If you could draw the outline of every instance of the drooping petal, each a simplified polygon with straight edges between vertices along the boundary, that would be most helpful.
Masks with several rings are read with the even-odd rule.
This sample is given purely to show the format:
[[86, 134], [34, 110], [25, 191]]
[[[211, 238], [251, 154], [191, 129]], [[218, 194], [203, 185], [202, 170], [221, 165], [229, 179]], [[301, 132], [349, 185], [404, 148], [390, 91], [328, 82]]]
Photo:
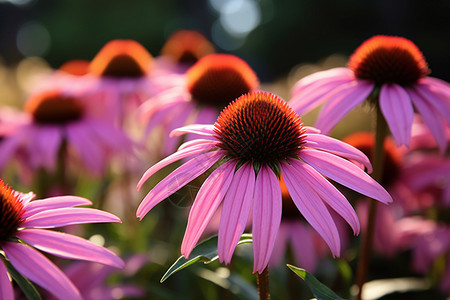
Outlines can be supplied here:
[[187, 105], [182, 105], [175, 108], [170, 112], [172, 114], [172, 118], [166, 123], [164, 128], [165, 132], [168, 136], [165, 140], [163, 146], [163, 154], [166, 155], [173, 153], [180, 142], [180, 137], [171, 137], [170, 132], [187, 124], [190, 116], [194, 109], [189, 109], [186, 107], [191, 107], [193, 106], [191, 102], [188, 102]]
[[57, 158], [58, 152], [60, 148], [60, 145], [63, 140], [61, 130], [58, 126], [46, 126], [39, 129], [39, 133], [32, 136], [33, 140], [32, 143], [33, 147], [33, 151], [39, 153], [39, 164], [50, 170], [54, 169]]
[[0, 299], [9, 300], [14, 300], [14, 295], [12, 285], [7, 272], [7, 269], [2, 260], [1, 258], [0, 260]]
[[440, 112], [425, 99], [424, 99], [420, 93], [418, 93], [411, 89], [406, 89], [411, 98], [416, 108], [422, 117], [423, 120], [430, 130], [436, 141], [442, 154], [445, 152], [447, 146], [446, 131], [445, 133], [446, 127], [445, 121]]
[[157, 184], [145, 197], [142, 201], [137, 210], [136, 216], [141, 219], [156, 205], [163, 200], [206, 171], [225, 154], [221, 151], [214, 151], [202, 154], [188, 161], [171, 173]]
[[174, 130], [170, 133], [170, 137], [173, 137], [182, 135], [187, 133], [191, 133], [206, 136], [214, 136], [214, 125], [194, 124], [186, 126]]
[[319, 260], [317, 250], [315, 247], [313, 237], [313, 231], [308, 228], [306, 224], [302, 224], [300, 221], [295, 223], [291, 224], [290, 239], [292, 245], [294, 257], [297, 259], [297, 263], [303, 268], [310, 272], [315, 272], [317, 264]]
[[181, 253], [187, 258], [198, 241], [221, 202], [225, 195], [230, 185], [236, 165], [236, 162], [230, 160], [219, 167], [207, 178], [199, 190], [189, 214], [187, 226], [181, 247]]
[[17, 150], [21, 147], [22, 144], [28, 137], [29, 130], [27, 126], [18, 131], [11, 135], [5, 136], [0, 144], [0, 170], [2, 170], [12, 159]]
[[435, 90], [439, 93], [442, 94], [448, 98], [450, 98], [450, 84], [447, 82], [438, 78], [432, 77], [427, 76], [419, 80], [419, 85], [428, 85], [431, 89]]
[[124, 262], [115, 254], [109, 250], [79, 237], [61, 232], [39, 229], [26, 229], [18, 232], [16, 236], [30, 245], [42, 251], [61, 257], [72, 259], [84, 260], [96, 262], [118, 268], [124, 268]]
[[392, 199], [388, 192], [378, 183], [366, 173], [352, 163], [344, 159], [329, 153], [312, 149], [302, 149], [299, 153], [299, 157], [323, 175], [347, 187], [367, 196], [380, 201], [384, 203], [388, 203], [392, 202]]
[[26, 218], [42, 211], [60, 208], [67, 208], [77, 206], [86, 205], [90, 205], [93, 203], [89, 200], [81, 197], [73, 196], [58, 196], [56, 197], [52, 197], [44, 199], [31, 201], [24, 205], [25, 209], [25, 212], [22, 218]]
[[268, 264], [274, 246], [281, 220], [282, 210], [282, 200], [280, 184], [276, 176], [268, 166], [262, 165], [256, 178], [255, 187], [253, 209], [253, 222], [252, 227], [254, 262], [253, 272], [262, 273]]
[[47, 258], [42, 254], [30, 247], [20, 243], [5, 242], [2, 247], [11, 263], [17, 270], [20, 273], [27, 278], [50, 292], [56, 297], [60, 299], [65, 299], [69, 300], [74, 299], [82, 299], [78, 290], [62, 271]]
[[434, 86], [420, 84], [415, 86], [415, 91], [422, 95], [423, 99], [426, 99], [430, 105], [434, 106], [437, 111], [441, 112], [442, 116], [447, 120], [447, 123], [450, 123], [450, 109], [449, 90], [447, 89], [445, 94], [442, 94], [434, 90]]
[[186, 142], [179, 146], [180, 147], [176, 150], [178, 151], [198, 145], [203, 144], [216, 144], [217, 142], [217, 141], [206, 139], [195, 139]]
[[292, 172], [309, 184], [309, 185], [320, 197], [326, 203], [342, 217], [343, 217], [352, 228], [355, 235], [359, 234], [360, 228], [359, 220], [353, 208], [342, 193], [333, 185], [311, 166], [299, 160], [293, 159], [289, 161], [293, 167]]
[[303, 180], [302, 175], [299, 179], [297, 172], [295, 172], [295, 167], [286, 163], [281, 163], [281, 169], [285, 183], [290, 195], [296, 206], [305, 218], [311, 225], [322, 237], [326, 242], [330, 248], [334, 256], [339, 256], [340, 250], [340, 242], [338, 230], [326, 206], [314, 190], [307, 184]]
[[231, 260], [232, 255], [237, 244], [246, 226], [252, 205], [252, 200], [254, 192], [255, 180], [255, 174], [253, 166], [248, 163], [239, 168], [234, 175], [228, 191], [225, 196], [220, 220], [218, 238], [218, 254], [220, 262], [225, 262], [227, 265]]
[[359, 80], [354, 82], [350, 87], [341, 90], [330, 98], [321, 111], [314, 126], [319, 128], [323, 134], [328, 134], [337, 123], [347, 114], [366, 99], [374, 88], [374, 82]]
[[24, 220], [21, 226], [27, 228], [49, 228], [60, 227], [68, 225], [90, 223], [117, 222], [121, 222], [119, 218], [114, 215], [104, 211], [90, 208], [58, 208], [37, 213]]
[[398, 145], [404, 145], [409, 146], [414, 113], [413, 107], [409, 96], [403, 87], [394, 83], [389, 84], [383, 84], [381, 88], [379, 99], [380, 108], [391, 132]]
[[211, 140], [210, 143], [205, 143], [194, 145], [190, 147], [180, 150], [167, 157], [151, 167], [145, 172], [139, 181], [137, 185], [138, 192], [142, 186], [151, 176], [164, 167], [169, 165], [174, 162], [186, 157], [203, 152], [207, 151], [214, 148], [216, 143], [211, 143]]
[[302, 78], [295, 84], [293, 89], [293, 93], [299, 93], [310, 86], [318, 83], [322, 83], [345, 80], [349, 81], [350, 80], [354, 80], [355, 78], [352, 71], [347, 68], [333, 68], [331, 69], [313, 73]]
[[319, 150], [324, 151], [346, 158], [346, 159], [355, 161], [360, 163], [367, 169], [368, 173], [372, 173], [372, 166], [369, 159], [363, 152], [356, 148], [348, 144], [341, 141], [322, 134], [308, 134], [306, 139], [304, 139], [305, 143], [302, 146], [314, 148]]

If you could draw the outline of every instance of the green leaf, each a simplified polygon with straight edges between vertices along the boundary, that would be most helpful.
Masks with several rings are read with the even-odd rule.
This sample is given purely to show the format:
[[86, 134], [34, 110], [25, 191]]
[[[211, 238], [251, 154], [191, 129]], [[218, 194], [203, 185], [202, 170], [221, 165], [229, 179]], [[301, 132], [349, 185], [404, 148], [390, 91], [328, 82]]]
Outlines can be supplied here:
[[[198, 262], [202, 262], [206, 264], [211, 262], [217, 260], [218, 256], [218, 249], [217, 243], [218, 239], [217, 235], [212, 237], [211, 237], [200, 243], [193, 249], [190, 255], [187, 259], [183, 256], [179, 257], [175, 263], [171, 266], [163, 276], [160, 281], [162, 283], [167, 279], [173, 274], [193, 264]], [[244, 233], [239, 240], [238, 245], [244, 244], [252, 242], [252, 235]]]
[[42, 299], [39, 293], [31, 282], [26, 278], [19, 273], [4, 256], [0, 254], [0, 257], [5, 264], [10, 275], [18, 285], [22, 291], [29, 300], [40, 300]]
[[314, 276], [305, 270], [288, 264], [287, 266], [297, 275], [303, 279], [306, 282], [314, 296], [319, 300], [346, 300], [340, 297], [314, 277]]

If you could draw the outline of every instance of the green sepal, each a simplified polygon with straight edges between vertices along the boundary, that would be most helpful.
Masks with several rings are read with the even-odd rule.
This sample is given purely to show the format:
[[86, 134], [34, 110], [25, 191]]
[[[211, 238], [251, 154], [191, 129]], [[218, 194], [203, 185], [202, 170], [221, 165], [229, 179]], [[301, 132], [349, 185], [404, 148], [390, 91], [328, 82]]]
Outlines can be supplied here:
[[[217, 235], [216, 235], [203, 241], [196, 246], [192, 251], [188, 259], [181, 255], [170, 268], [166, 272], [163, 276], [160, 281], [162, 283], [172, 275], [177, 272], [195, 263], [200, 262], [207, 264], [217, 260], [218, 256], [218, 239]], [[245, 233], [241, 236], [237, 245], [252, 243], [252, 234]]]
[[319, 300], [346, 300], [333, 292], [333, 291], [323, 284], [311, 274], [305, 270], [301, 268], [296, 267], [292, 265], [286, 264], [293, 272], [304, 280], [309, 287], [314, 296]]

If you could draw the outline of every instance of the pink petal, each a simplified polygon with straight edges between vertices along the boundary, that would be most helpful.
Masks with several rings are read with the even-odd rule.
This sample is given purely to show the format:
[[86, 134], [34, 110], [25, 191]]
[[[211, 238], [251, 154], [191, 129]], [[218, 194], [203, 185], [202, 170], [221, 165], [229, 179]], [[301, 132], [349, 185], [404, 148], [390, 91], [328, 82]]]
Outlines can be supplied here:
[[37, 213], [27, 218], [21, 225], [23, 228], [52, 228], [75, 224], [93, 223], [114, 222], [121, 222], [120, 219], [112, 214], [100, 210], [89, 208], [58, 208]]
[[0, 299], [7, 300], [14, 300], [14, 295], [12, 285], [8, 275], [6, 266], [4, 264], [2, 259], [0, 259]]
[[88, 241], [82, 238], [72, 235], [60, 232], [40, 229], [26, 229], [18, 232], [16, 236], [30, 245], [42, 251], [61, 257], [72, 259], [84, 260], [96, 262], [118, 268], [124, 268], [124, 262], [115, 254], [111, 251], [105, 248]]
[[446, 131], [445, 133], [446, 127], [445, 121], [442, 117], [441, 113], [426, 100], [428, 99], [424, 99], [420, 93], [416, 93], [413, 89], [408, 89], [407, 91], [410, 96], [413, 103], [416, 108], [422, 117], [423, 120], [430, 130], [436, 141], [442, 154], [443, 152], [444, 154], [447, 146]]
[[40, 200], [36, 200], [29, 202], [25, 206], [25, 212], [22, 218], [26, 218], [42, 211], [60, 208], [65, 208], [84, 205], [90, 205], [93, 203], [87, 199], [81, 197], [73, 196], [60, 196], [56, 197], [53, 197]]
[[191, 133], [206, 136], [214, 136], [214, 125], [197, 124], [193, 124], [191, 125], [185, 126], [174, 130], [170, 133], [170, 137], [173, 137], [182, 135], [187, 133]]
[[291, 225], [290, 238], [293, 250], [293, 253], [300, 266], [310, 272], [315, 272], [318, 261], [319, 261], [317, 249], [315, 247], [315, 242], [313, 238], [313, 231], [308, 228], [309, 225], [303, 224], [299, 221]]
[[[167, 134], [178, 128], [182, 127], [188, 123], [187, 121], [194, 109], [188, 109], [184, 106], [180, 106], [171, 111], [171, 113], [173, 116], [167, 123], [164, 129]], [[180, 137], [170, 137], [170, 133], [169, 137], [165, 139], [163, 147], [163, 154], [168, 155], [172, 153], [180, 143]], [[192, 103], [188, 103], [190, 108], [192, 105]]]
[[154, 174], [158, 171], [174, 162], [186, 157], [190, 156], [194, 154], [205, 152], [212, 149], [216, 147], [216, 142], [212, 143], [210, 140], [210, 143], [204, 143], [180, 150], [162, 160], [148, 169], [143, 175], [139, 181], [137, 185], [137, 190], [139, 191], [143, 184]]
[[324, 151], [346, 158], [346, 159], [355, 161], [360, 163], [367, 168], [369, 174], [372, 172], [372, 166], [369, 159], [363, 152], [356, 148], [348, 144], [336, 139], [320, 134], [308, 134], [303, 146], [313, 148]]
[[304, 182], [302, 176], [298, 178], [298, 172], [295, 171], [295, 167], [286, 163], [281, 163], [281, 169], [285, 183], [290, 195], [296, 206], [305, 218], [322, 237], [326, 242], [330, 248], [334, 256], [339, 256], [340, 250], [340, 244], [339, 235], [335, 224], [327, 208], [314, 189]]
[[225, 155], [222, 151], [212, 151], [198, 156], [188, 161], [175, 170], [157, 184], [145, 197], [142, 201], [137, 210], [136, 216], [141, 220], [153, 207], [166, 198], [197, 177], [205, 172], [221, 158]]
[[450, 123], [450, 102], [448, 93], [448, 89], [446, 94], [441, 94], [435, 91], [434, 86], [430, 85], [420, 85], [415, 85], [415, 91], [422, 96], [423, 99], [426, 99], [429, 104], [435, 107], [435, 109], [441, 113], [443, 117], [447, 120], [447, 123]]
[[392, 202], [392, 199], [388, 192], [378, 183], [366, 173], [352, 163], [344, 159], [329, 153], [311, 149], [302, 149], [299, 153], [299, 157], [323, 175], [347, 187], [372, 198], [380, 201], [384, 203], [388, 203]]
[[450, 98], [450, 84], [447, 82], [438, 78], [428, 76], [423, 78], [419, 80], [419, 84], [421, 85], [423, 84], [435, 89], [440, 93], [444, 95], [448, 98]]
[[263, 164], [256, 178], [253, 209], [253, 222], [252, 226], [254, 262], [253, 272], [262, 273], [268, 264], [274, 246], [281, 220], [282, 210], [282, 201], [280, 185], [279, 181], [271, 169]]
[[293, 159], [289, 161], [293, 167], [292, 172], [309, 184], [310, 188], [314, 190], [320, 197], [326, 203], [341, 216], [343, 217], [352, 228], [355, 235], [359, 234], [360, 228], [359, 220], [352, 206], [341, 192], [337, 190], [335, 186], [333, 185], [311, 166], [299, 160]]
[[293, 93], [297, 93], [302, 92], [302, 89], [308, 87], [313, 84], [320, 82], [326, 83], [331, 81], [350, 80], [355, 79], [353, 73], [354, 72], [347, 68], [333, 68], [331, 69], [313, 73], [302, 78], [296, 83], [293, 89]]
[[[145, 127], [145, 136], [148, 136], [153, 129], [158, 126], [167, 122], [167, 120], [170, 120], [172, 116], [170, 112], [176, 107], [181, 104], [185, 103], [187, 102], [178, 103], [174, 102], [176, 103], [167, 103], [160, 107], [150, 116]], [[190, 111], [192, 111], [193, 107], [191, 104], [191, 109], [186, 108]]]
[[320, 134], [321, 132], [320, 130], [314, 127], [308, 126], [303, 126], [303, 129], [305, 129], [305, 133], [310, 134], [310, 133], [313, 134]]
[[323, 134], [328, 134], [337, 123], [347, 114], [358, 105], [364, 101], [370, 94], [374, 87], [374, 83], [367, 81], [360, 80], [356, 81], [346, 88], [341, 90], [330, 98], [321, 111], [315, 124], [315, 127], [319, 128]]
[[290, 226], [290, 222], [282, 221], [280, 225], [275, 243], [278, 247], [274, 247], [272, 253], [269, 264], [271, 267], [275, 267], [279, 265], [281, 261], [285, 254], [286, 249], [289, 237]]
[[46, 169], [51, 170], [55, 168], [55, 164], [57, 159], [58, 152], [63, 138], [60, 128], [55, 126], [41, 126], [38, 134], [34, 135], [32, 144], [34, 149], [32, 150], [39, 154], [39, 165], [44, 166]]
[[213, 140], [205, 139], [195, 139], [186, 142], [181, 145], [180, 146], [177, 151], [184, 150], [184, 149], [203, 144], [217, 144], [217, 141]]
[[398, 145], [404, 145], [409, 146], [409, 141], [411, 136], [411, 132], [414, 114], [414, 112], [412, 104], [408, 94], [404, 89], [404, 88], [394, 83], [389, 84], [383, 84], [381, 88], [379, 99], [380, 108], [383, 114], [392, 134]]
[[182, 103], [187, 103], [188, 99], [184, 93], [178, 89], [171, 89], [167, 91], [156, 97], [151, 98], [145, 101], [138, 109], [138, 113], [142, 120], [146, 119], [147, 120], [151, 120], [157, 113], [162, 111], [167, 112], [176, 106]]
[[224, 197], [230, 185], [236, 165], [236, 162], [230, 160], [219, 167], [207, 178], [201, 187], [196, 197], [193, 205], [190, 211], [188, 222], [182, 244], [181, 248], [181, 252], [187, 259], [204, 231]]
[[220, 262], [225, 262], [227, 265], [231, 260], [232, 255], [237, 244], [241, 236], [245, 229], [252, 205], [252, 200], [254, 192], [255, 178], [255, 174], [253, 166], [248, 163], [246, 163], [238, 169], [234, 175], [230, 186], [226, 195], [225, 195], [219, 227], [218, 240], [218, 254]]
[[2, 247], [11, 263], [17, 270], [20, 273], [27, 278], [50, 292], [56, 297], [62, 299], [82, 299], [78, 290], [62, 271], [47, 258], [37, 251], [30, 247], [20, 243], [5, 242]]
[[29, 130], [30, 132], [28, 125], [27, 127], [22, 128], [13, 134], [9, 136], [4, 137], [0, 144], [0, 171], [9, 163], [20, 148], [23, 141], [29, 138]]

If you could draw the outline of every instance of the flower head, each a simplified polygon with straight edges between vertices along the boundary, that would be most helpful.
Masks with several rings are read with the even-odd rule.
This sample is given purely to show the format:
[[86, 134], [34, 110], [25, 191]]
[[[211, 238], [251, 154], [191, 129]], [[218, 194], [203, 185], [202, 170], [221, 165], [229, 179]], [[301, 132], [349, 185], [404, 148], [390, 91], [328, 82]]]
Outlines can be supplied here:
[[81, 299], [80, 293], [63, 272], [47, 258], [37, 250], [43, 251], [64, 258], [91, 261], [100, 263], [118, 268], [123, 268], [124, 264], [122, 260], [109, 250], [78, 237], [65, 233], [54, 231], [48, 229], [67, 225], [106, 222], [121, 222], [116, 216], [99, 210], [88, 208], [78, 208], [77, 206], [92, 204], [88, 199], [72, 196], [64, 196], [32, 201], [35, 195], [33, 193], [23, 194], [15, 191], [0, 180], [0, 299], [13, 300], [13, 291], [5, 262], [9, 262], [17, 271], [27, 278], [53, 294], [60, 299]]
[[[148, 134], [157, 126], [163, 123], [166, 144], [164, 150], [166, 154], [173, 152], [179, 139], [168, 139], [169, 133], [174, 129], [190, 123], [207, 124], [214, 122], [217, 118], [218, 112], [236, 98], [258, 88], [259, 84], [257, 76], [247, 63], [234, 55], [220, 54], [211, 54], [202, 58], [189, 69], [186, 74], [181, 76], [179, 86], [169, 89], [146, 101], [141, 108], [142, 121], [147, 122], [146, 130]], [[193, 138], [188, 136], [188, 140]]]
[[442, 80], [427, 76], [430, 72], [423, 56], [419, 49], [410, 41], [404, 38], [388, 36], [375, 36], [363, 43], [350, 58], [349, 68], [335, 68], [310, 75], [300, 80], [293, 89], [290, 103], [296, 112], [302, 114], [310, 111], [320, 105], [326, 102], [318, 117], [315, 126], [326, 134], [349, 112], [366, 99], [380, 108], [394, 138], [398, 145], [409, 145], [415, 111], [420, 114], [440, 147], [441, 151], [445, 151], [447, 146], [445, 134], [445, 129], [450, 122], [450, 85]]
[[137, 216], [142, 219], [154, 206], [215, 165], [218, 166], [207, 178], [198, 192], [190, 213], [181, 251], [184, 256], [188, 257], [219, 205], [223, 202], [218, 238], [219, 260], [228, 264], [252, 211], [253, 248], [255, 261], [253, 271], [261, 273], [268, 263], [279, 227], [282, 213], [282, 205], [280, 185], [277, 175], [282, 174], [289, 192], [297, 208], [311, 225], [316, 229], [326, 242], [334, 255], [339, 255], [340, 245], [337, 228], [329, 212], [328, 207], [334, 210], [348, 222], [355, 233], [359, 233], [359, 222], [352, 207], [345, 198], [325, 177], [373, 198], [386, 203], [391, 201], [389, 194], [365, 172], [349, 160], [356, 161], [370, 170], [370, 162], [362, 152], [344, 143], [321, 134], [316, 129], [303, 127], [299, 116], [282, 100], [274, 94], [258, 91], [241, 96], [225, 108], [214, 125], [191, 125], [172, 131], [173, 136], [192, 132], [209, 138], [189, 141], [182, 145], [177, 152], [164, 159], [146, 171], [138, 184], [138, 188], [157, 171], [175, 161], [196, 154], [194, 158], [190, 159], [158, 183], [146, 196], [137, 210]]

